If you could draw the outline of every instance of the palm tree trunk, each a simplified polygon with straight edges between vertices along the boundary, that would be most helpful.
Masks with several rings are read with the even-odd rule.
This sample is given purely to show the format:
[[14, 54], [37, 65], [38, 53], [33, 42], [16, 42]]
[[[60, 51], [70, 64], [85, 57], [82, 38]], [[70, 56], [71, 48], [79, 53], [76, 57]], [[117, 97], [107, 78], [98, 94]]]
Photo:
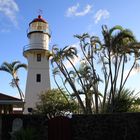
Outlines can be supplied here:
[[78, 92], [75, 87], [72, 81], [71, 82], [71, 77], [70, 77], [66, 68], [64, 64], [63, 65], [62, 61], [60, 66], [59, 63], [55, 62], [58, 67], [66, 79], [69, 83], [72, 89], [76, 95], [77, 98], [80, 105], [82, 109], [84, 114], [87, 114], [87, 112], [83, 103], [80, 97]]
[[19, 87], [18, 83], [17, 85], [17, 80], [13, 77], [14, 82], [18, 90], [20, 97], [20, 98], [23, 102], [24, 99], [24, 96], [20, 88]]
[[69, 104], [70, 104], [69, 101], [66, 96], [63, 92], [61, 88], [57, 82], [54, 74], [53, 78], [54, 76], [54, 80], [58, 88], [68, 103]]

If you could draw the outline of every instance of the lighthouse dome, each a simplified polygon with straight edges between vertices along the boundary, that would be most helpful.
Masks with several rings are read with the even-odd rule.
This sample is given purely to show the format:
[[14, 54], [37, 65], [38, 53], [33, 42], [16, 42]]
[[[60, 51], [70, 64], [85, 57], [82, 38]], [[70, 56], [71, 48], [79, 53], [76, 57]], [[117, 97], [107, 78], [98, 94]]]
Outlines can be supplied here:
[[25, 46], [24, 45], [23, 52], [24, 56], [25, 56], [29, 55], [27, 54], [34, 51], [35, 52], [37, 51], [35, 50], [48, 51], [49, 47], [49, 40], [51, 36], [50, 33], [49, 29], [49, 25], [45, 19], [44, 20], [40, 14], [38, 17], [34, 19], [29, 23], [29, 27], [27, 32], [27, 36], [29, 40], [29, 44]]
[[47, 33], [50, 37], [49, 26], [46, 20], [41, 17], [43, 16], [39, 15], [38, 17], [32, 20], [29, 24], [28, 35], [35, 32], [38, 32]]
[[43, 19], [41, 15], [37, 15], [39, 16], [33, 20], [32, 19], [32, 23], [31, 21], [29, 25], [34, 22], [42, 22], [47, 23], [45, 19]]

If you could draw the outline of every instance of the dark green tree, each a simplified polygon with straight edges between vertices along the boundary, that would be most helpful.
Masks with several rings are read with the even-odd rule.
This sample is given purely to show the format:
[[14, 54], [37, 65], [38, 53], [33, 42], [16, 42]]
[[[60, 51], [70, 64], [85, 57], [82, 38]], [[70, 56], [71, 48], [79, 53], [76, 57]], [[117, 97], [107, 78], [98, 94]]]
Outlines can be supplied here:
[[[58, 89], [51, 89], [53, 90], [49, 90], [39, 95], [39, 100], [37, 104], [36, 105], [36, 109], [34, 111], [35, 113], [47, 115], [50, 118], [57, 116], [64, 115], [62, 116], [67, 115], [70, 113], [74, 113], [77, 112], [77, 106], [78, 108], [76, 101], [71, 100], [71, 98], [65, 93], [67, 92], [64, 92], [62, 88], [61, 91]], [[63, 96], [64, 93], [67, 98], [67, 99]], [[63, 92], [63, 93], [62, 95], [62, 90]]]
[[[138, 68], [139, 66], [138, 62], [139, 60], [139, 52], [140, 44], [135, 38], [135, 37], [131, 31], [127, 29], [125, 29], [120, 26], [116, 26], [110, 29], [107, 28], [107, 26], [103, 26], [102, 28], [102, 32], [104, 41], [102, 44], [102, 51], [100, 55], [100, 60], [102, 67], [102, 71], [104, 76], [104, 80], [103, 81], [105, 82], [104, 87], [105, 87], [104, 90], [103, 106], [102, 106], [104, 111], [104, 107], [106, 100], [107, 95], [108, 97], [108, 104], [111, 104], [112, 107], [110, 107], [110, 112], [114, 112], [115, 101], [114, 100], [116, 99], [114, 99], [116, 95], [114, 94], [118, 94], [118, 98], [120, 96], [121, 92], [123, 89], [129, 76], [133, 69]], [[125, 76], [125, 71], [127, 66], [129, 70], [127, 74]]]

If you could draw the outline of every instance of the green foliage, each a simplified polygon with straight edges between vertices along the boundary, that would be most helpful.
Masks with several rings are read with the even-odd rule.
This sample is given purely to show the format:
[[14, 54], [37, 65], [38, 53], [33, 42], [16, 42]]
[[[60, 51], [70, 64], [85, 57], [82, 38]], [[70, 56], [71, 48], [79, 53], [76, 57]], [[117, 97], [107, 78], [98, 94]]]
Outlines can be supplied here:
[[[53, 90], [49, 90], [44, 93], [43, 92], [40, 96], [39, 94], [39, 102], [37, 103], [35, 113], [43, 114], [48, 116], [50, 118], [55, 116], [64, 115], [68, 114], [68, 113], [72, 112], [74, 113], [76, 111], [77, 107], [77, 103], [73, 100], [70, 98], [69, 97], [65, 92], [61, 89], [62, 90], [61, 92], [59, 89], [51, 89]], [[67, 99], [63, 96], [64, 95], [64, 93], [67, 98]], [[62, 91], [63, 91], [63, 94], [62, 93]]]
[[37, 131], [33, 128], [24, 128], [26, 129], [22, 128], [21, 130], [17, 131], [15, 131], [15, 132], [11, 134], [11, 140], [30, 140], [39, 139], [39, 137]]
[[135, 98], [131, 107], [129, 110], [129, 112], [140, 112], [140, 98], [138, 97], [139, 98]]
[[113, 107], [112, 106], [111, 104], [107, 105], [107, 111], [105, 112], [110, 112], [112, 108], [113, 108], [113, 111], [114, 112], [136, 112], [140, 111], [139, 108], [140, 103], [138, 98], [135, 96], [137, 94], [133, 94], [136, 92], [133, 90], [132, 91], [129, 89], [123, 89], [120, 94], [121, 95], [117, 94], [119, 93], [115, 94], [114, 103]]

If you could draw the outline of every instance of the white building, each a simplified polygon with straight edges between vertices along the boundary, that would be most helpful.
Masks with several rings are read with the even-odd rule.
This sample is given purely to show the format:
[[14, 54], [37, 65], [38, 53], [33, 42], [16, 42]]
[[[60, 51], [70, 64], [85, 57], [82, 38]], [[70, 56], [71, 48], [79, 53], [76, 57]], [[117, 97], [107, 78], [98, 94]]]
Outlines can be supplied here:
[[48, 23], [39, 15], [38, 18], [34, 19], [30, 24], [29, 22], [29, 28], [27, 36], [29, 40], [29, 45], [25, 46], [23, 51], [23, 55], [27, 58], [28, 64], [28, 70], [26, 86], [25, 99], [25, 108], [24, 112], [28, 114], [28, 110], [35, 107], [36, 103], [38, 100], [38, 94], [49, 89], [50, 89], [50, 83], [49, 66], [49, 62], [47, 58], [47, 52], [49, 48], [49, 43], [50, 35]]

